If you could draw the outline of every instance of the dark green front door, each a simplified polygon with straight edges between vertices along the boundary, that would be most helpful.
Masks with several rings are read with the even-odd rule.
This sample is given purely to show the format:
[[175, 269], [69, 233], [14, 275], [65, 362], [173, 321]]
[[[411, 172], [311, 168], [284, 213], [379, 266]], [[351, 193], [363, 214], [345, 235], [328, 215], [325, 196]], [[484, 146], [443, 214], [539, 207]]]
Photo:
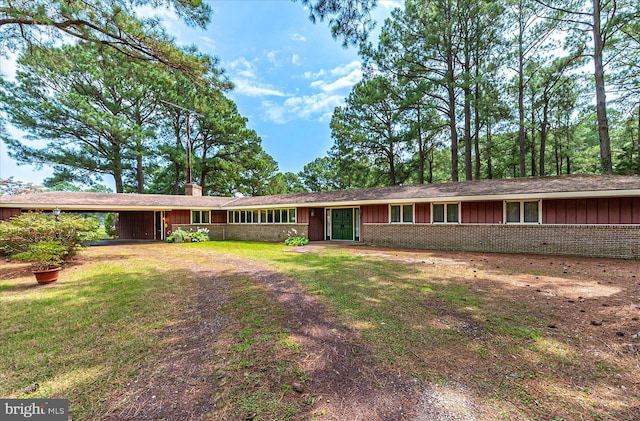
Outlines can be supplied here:
[[331, 215], [332, 225], [332, 240], [349, 240], [353, 241], [353, 209], [349, 208], [350, 209], [332, 209]]

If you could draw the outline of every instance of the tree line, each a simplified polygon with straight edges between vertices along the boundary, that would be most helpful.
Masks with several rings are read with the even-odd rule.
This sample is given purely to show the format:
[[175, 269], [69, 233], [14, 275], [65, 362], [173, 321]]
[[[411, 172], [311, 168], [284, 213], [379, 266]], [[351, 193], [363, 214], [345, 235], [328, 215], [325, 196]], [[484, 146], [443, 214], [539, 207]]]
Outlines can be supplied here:
[[407, 0], [403, 9], [396, 9], [385, 23], [376, 43], [361, 43], [360, 52], [365, 68], [365, 78], [354, 86], [344, 105], [335, 110], [331, 123], [334, 144], [328, 154], [308, 164], [300, 175], [307, 187], [313, 190], [421, 183], [449, 180], [555, 175], [575, 173], [640, 174], [640, 4], [631, 0], [595, 0], [591, 2], [567, 0], [439, 0], [419, 1]]
[[247, 120], [239, 113], [235, 104], [224, 95], [231, 86], [226, 80], [215, 59], [193, 51], [189, 52], [208, 72], [196, 81], [159, 63], [124, 60], [112, 49], [92, 43], [81, 43], [59, 47], [28, 47], [21, 56], [15, 83], [4, 80], [0, 82], [0, 96], [3, 110], [13, 125], [27, 132], [32, 139], [48, 139], [44, 147], [34, 147], [8, 136], [4, 139], [14, 157], [21, 162], [53, 165], [53, 175], [44, 184], [53, 188], [75, 183], [97, 184], [105, 174], [113, 178], [117, 192], [180, 194], [184, 187], [187, 143], [191, 143], [194, 181], [201, 185], [207, 194], [225, 195], [261, 193], [277, 168], [277, 163], [262, 149], [260, 137], [246, 126]]
[[[366, 42], [375, 0], [304, 1], [312, 19], [328, 20], [333, 35], [347, 45], [359, 45], [365, 77], [354, 86], [343, 106], [337, 107], [330, 122], [334, 144], [326, 156], [310, 161], [299, 174], [278, 172], [277, 163], [262, 148], [260, 139], [225, 93], [232, 88], [216, 58], [202, 54], [195, 47], [179, 48], [156, 21], [139, 19], [130, 10], [144, 2], [120, 2], [118, 7], [96, 0], [77, 4], [53, 0], [39, 0], [0, 8], [0, 41], [21, 53], [15, 82], [0, 80], [0, 117], [30, 134], [27, 139], [48, 141], [34, 146], [11, 137], [6, 130], [0, 130], [0, 137], [8, 144], [11, 156], [20, 162], [53, 166], [55, 174], [44, 183], [50, 188], [73, 189], [75, 183], [98, 186], [102, 175], [113, 176], [117, 192], [180, 194], [184, 186], [186, 153], [192, 151], [193, 178], [209, 195], [255, 195], [492, 178], [580, 173], [640, 174], [640, 6], [634, 0], [448, 0], [408, 1], [383, 24], [377, 42]], [[205, 28], [212, 10], [200, 1], [169, 0], [159, 3], [174, 8], [186, 23]], [[76, 39], [72, 45], [51, 46], [46, 40], [56, 31]]]
[[[117, 192], [178, 194], [184, 189], [186, 150], [193, 151], [193, 180], [201, 185], [205, 194], [225, 195], [240, 194], [271, 194], [303, 188], [295, 174], [278, 172], [277, 163], [262, 149], [259, 135], [247, 127], [235, 104], [224, 93], [233, 87], [225, 78], [216, 58], [200, 54], [195, 47], [180, 48], [157, 19], [140, 17], [137, 13], [142, 6], [170, 8], [187, 25], [204, 29], [210, 23], [212, 8], [202, 0], [120, 1], [86, 0], [80, 3], [58, 0], [11, 1], [0, 6], [0, 42], [3, 46], [2, 54], [12, 51], [21, 53], [15, 84], [0, 78], [0, 139], [9, 145], [9, 155], [21, 163], [53, 166], [53, 176], [45, 180], [45, 186], [52, 189], [76, 190], [81, 189], [105, 191], [100, 183], [104, 174], [113, 177]], [[363, 40], [373, 23], [370, 14], [376, 0], [301, 0], [312, 20], [327, 21], [334, 37], [346, 46]], [[36, 146], [13, 138], [6, 129], [6, 121], [27, 132], [27, 141], [36, 141]]]

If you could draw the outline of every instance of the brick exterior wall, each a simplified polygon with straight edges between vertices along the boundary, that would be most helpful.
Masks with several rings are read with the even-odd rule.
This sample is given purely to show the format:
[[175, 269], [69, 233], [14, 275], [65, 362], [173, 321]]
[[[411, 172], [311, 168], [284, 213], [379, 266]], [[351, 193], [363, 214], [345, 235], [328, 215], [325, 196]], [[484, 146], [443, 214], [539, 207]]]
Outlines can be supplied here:
[[515, 253], [520, 253], [640, 259], [640, 225], [527, 225], [479, 224], [452, 224], [448, 225], [414, 224], [362, 224], [362, 238], [364, 243], [383, 246], [428, 249]]
[[173, 230], [180, 228], [185, 231], [195, 231], [199, 228], [205, 228], [209, 229], [209, 237], [213, 240], [228, 240], [251, 241], [276, 242], [282, 242], [287, 238], [291, 236], [298, 236], [308, 238], [308, 224], [196, 224], [192, 225], [186, 224], [173, 224]]

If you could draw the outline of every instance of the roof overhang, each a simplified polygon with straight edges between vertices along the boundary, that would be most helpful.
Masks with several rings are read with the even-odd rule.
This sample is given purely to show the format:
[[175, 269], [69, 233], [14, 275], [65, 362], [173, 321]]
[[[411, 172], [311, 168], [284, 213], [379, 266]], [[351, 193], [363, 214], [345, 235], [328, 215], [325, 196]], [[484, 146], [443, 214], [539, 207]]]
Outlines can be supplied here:
[[598, 191], [576, 192], [567, 192], [512, 194], [488, 195], [466, 196], [449, 196], [425, 198], [407, 198], [393, 199], [393, 198], [370, 200], [349, 200], [303, 203], [264, 204], [243, 206], [225, 206], [220, 209], [227, 210], [238, 210], [272, 208], [313, 207], [342, 207], [387, 204], [429, 203], [450, 202], [500, 201], [509, 200], [516, 200], [565, 199], [603, 198], [624, 197], [629, 197], [640, 196], [640, 189], [638, 190], [618, 190]]

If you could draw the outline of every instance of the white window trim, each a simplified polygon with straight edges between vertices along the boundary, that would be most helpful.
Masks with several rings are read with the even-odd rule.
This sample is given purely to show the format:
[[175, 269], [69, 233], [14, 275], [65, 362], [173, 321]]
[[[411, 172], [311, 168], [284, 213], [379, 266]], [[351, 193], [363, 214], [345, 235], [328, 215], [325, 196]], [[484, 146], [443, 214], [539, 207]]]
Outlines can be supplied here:
[[[461, 224], [461, 202], [432, 202], [430, 208], [430, 220], [431, 224]], [[447, 222], [447, 204], [457, 204], [458, 208], [458, 222]], [[437, 221], [439, 222], [434, 221], [434, 213], [433, 209], [434, 205], [444, 205], [444, 222]]]
[[[204, 210], [192, 209], [189, 214], [190, 216], [190, 224], [210, 224], [211, 218], [211, 210]], [[200, 214], [200, 218], [201, 222], [197, 223], [193, 222], [193, 213], [195, 212], [199, 212]], [[204, 213], [208, 213], [209, 217], [209, 222], [202, 222], [202, 215]]]
[[[247, 209], [227, 210], [227, 223], [230, 224], [242, 225], [263, 224], [276, 225], [297, 224], [297, 208], [286, 207], [282, 208], [269, 208]], [[234, 216], [235, 212], [242, 212], [244, 211], [248, 217], [248, 213], [258, 212], [258, 221], [254, 220], [251, 222], [235, 222]], [[275, 221], [275, 213], [276, 209], [280, 211], [280, 222], [269, 222], [262, 220], [262, 210], [266, 213], [271, 210]], [[290, 211], [293, 210], [295, 222], [283, 221], [282, 218], [282, 210], [286, 210], [288, 215], [286, 216], [290, 217], [291, 213]]]
[[[388, 205], [389, 224], [414, 224], [415, 222], [415, 203], [402, 203], [398, 204], [394, 203], [392, 203]], [[391, 221], [391, 214], [392, 214], [391, 210], [392, 206], [399, 206], [400, 208], [400, 217], [401, 221], [397, 222], [395, 222]], [[408, 222], [404, 222], [404, 217], [403, 206], [412, 206], [412, 221]]]
[[[505, 224], [514, 225], [533, 225], [542, 224], [542, 200], [538, 199], [526, 199], [522, 200], [503, 200], [503, 220]], [[538, 222], [524, 222], [524, 202], [538, 202]], [[507, 222], [507, 203], [520, 203], [520, 213], [519, 222]]]

